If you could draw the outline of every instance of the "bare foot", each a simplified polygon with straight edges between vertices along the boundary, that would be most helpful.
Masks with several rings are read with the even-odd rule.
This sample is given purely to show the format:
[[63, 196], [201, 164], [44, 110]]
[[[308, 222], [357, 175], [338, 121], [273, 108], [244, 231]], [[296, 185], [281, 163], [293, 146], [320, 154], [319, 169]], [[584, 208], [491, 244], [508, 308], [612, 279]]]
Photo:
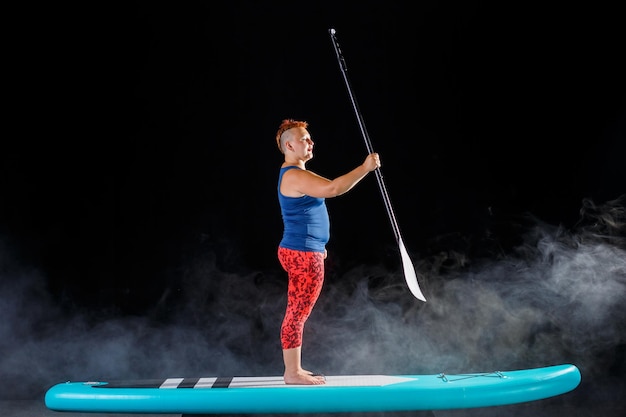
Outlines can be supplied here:
[[284, 379], [285, 384], [304, 385], [322, 385], [326, 383], [325, 379], [323, 375], [314, 375], [309, 371], [302, 371], [293, 375], [289, 375], [285, 374]]

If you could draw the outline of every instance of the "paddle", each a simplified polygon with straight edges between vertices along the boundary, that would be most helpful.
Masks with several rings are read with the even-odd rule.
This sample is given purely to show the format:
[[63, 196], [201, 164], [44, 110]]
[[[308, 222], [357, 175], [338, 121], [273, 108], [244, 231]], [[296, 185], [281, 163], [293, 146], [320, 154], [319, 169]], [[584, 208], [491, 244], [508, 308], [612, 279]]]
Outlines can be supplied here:
[[[375, 172], [377, 180], [393, 230], [396, 240], [399, 246], [406, 282], [412, 294], [419, 300], [426, 301], [425, 297], [420, 289], [413, 264], [404, 245], [400, 232], [384, 182], [381, 170], [379, 167]], [[356, 114], [360, 129], [364, 139], [368, 153], [373, 153], [373, 148], [355, 97], [352, 91], [351, 85], [347, 73], [347, 68], [346, 63], [336, 38], [336, 30], [331, 28], [329, 32], [343, 76], [354, 110]]]

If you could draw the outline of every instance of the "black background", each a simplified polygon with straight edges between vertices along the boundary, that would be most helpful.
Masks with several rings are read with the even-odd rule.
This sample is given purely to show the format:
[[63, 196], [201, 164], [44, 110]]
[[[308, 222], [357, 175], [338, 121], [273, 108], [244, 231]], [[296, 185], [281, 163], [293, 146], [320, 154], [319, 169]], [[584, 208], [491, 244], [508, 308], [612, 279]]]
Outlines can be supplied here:
[[[307, 119], [316, 147], [308, 168], [332, 179], [363, 161], [366, 149], [327, 30], [335, 28], [348, 65], [349, 79], [375, 150], [380, 153], [385, 182], [406, 247], [418, 265], [444, 253], [447, 260], [463, 258], [460, 267], [466, 269], [473, 259], [501, 259], [518, 250], [531, 219], [570, 231], [577, 227], [585, 200], [600, 205], [618, 198], [626, 191], [623, 30], [616, 8], [598, 3], [589, 5], [482, 2], [236, 2], [134, 3], [119, 5], [44, 6], [14, 13], [18, 26], [11, 36], [7, 77], [9, 126], [2, 138], [0, 224], [5, 305], [11, 317], [24, 317], [22, 311], [42, 310], [18, 332], [27, 341], [55, 331], [43, 317], [54, 317], [57, 324], [77, 316], [88, 317], [88, 326], [125, 317], [149, 318], [156, 327], [171, 323], [190, 306], [188, 291], [203, 293], [196, 307], [228, 302], [231, 293], [215, 291], [215, 280], [241, 277], [259, 283], [284, 280], [275, 255], [282, 228], [275, 184], [282, 155], [275, 149], [274, 134], [282, 118]], [[327, 268], [327, 289], [340, 288], [354, 268], [382, 266], [401, 281], [401, 265], [392, 229], [374, 175], [344, 196], [327, 201], [332, 223]], [[207, 260], [219, 274], [207, 275], [191, 290], [187, 276], [203, 276], [196, 268]], [[273, 332], [262, 328], [256, 336], [273, 344]], [[35, 292], [37, 307], [12, 302], [17, 298], [29, 300]], [[35, 284], [19, 285], [21, 279]]]

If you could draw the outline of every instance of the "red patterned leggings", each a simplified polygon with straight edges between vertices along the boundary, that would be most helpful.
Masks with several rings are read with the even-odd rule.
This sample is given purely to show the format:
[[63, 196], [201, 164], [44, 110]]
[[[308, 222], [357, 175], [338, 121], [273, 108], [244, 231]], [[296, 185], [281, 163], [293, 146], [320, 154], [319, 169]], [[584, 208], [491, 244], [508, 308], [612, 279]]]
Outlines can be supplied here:
[[283, 349], [297, 348], [301, 346], [304, 326], [320, 294], [324, 279], [324, 254], [317, 252], [308, 252], [294, 250], [278, 247], [278, 258], [282, 266], [288, 275], [288, 292], [286, 313], [281, 326], [281, 343]]

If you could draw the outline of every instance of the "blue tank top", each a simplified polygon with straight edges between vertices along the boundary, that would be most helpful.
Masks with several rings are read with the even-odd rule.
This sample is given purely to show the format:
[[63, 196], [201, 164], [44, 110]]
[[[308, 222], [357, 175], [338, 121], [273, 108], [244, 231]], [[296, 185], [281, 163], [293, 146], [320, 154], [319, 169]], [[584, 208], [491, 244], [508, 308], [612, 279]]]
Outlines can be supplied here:
[[278, 198], [281, 209], [284, 227], [283, 236], [279, 246], [289, 249], [303, 251], [324, 252], [327, 243], [330, 237], [330, 225], [328, 213], [324, 198], [316, 198], [306, 195], [299, 197], [294, 197], [284, 196], [280, 191], [280, 187], [284, 173], [292, 168], [301, 169], [295, 166], [288, 166], [280, 169], [278, 184]]

